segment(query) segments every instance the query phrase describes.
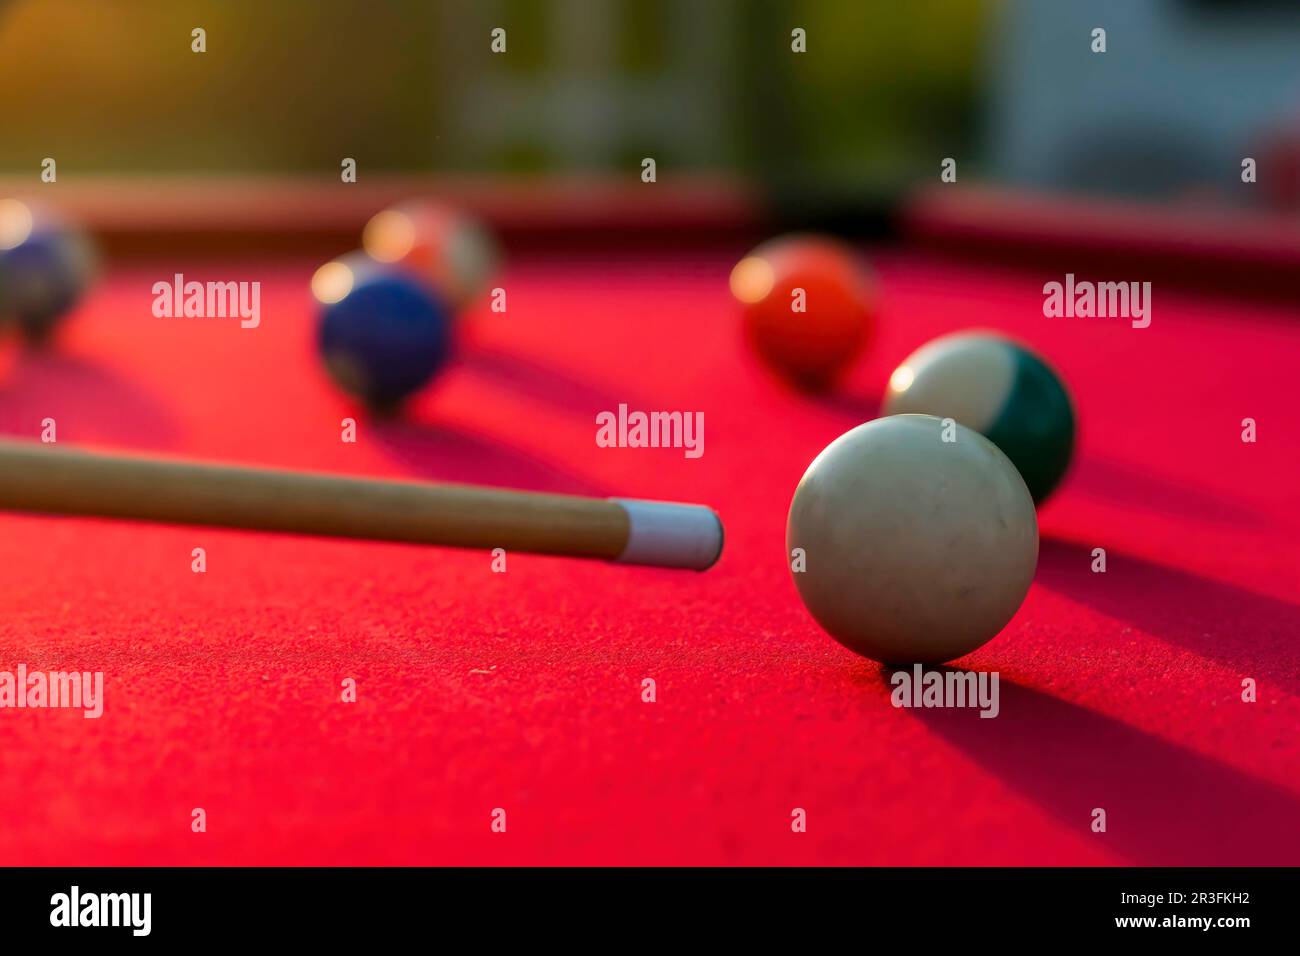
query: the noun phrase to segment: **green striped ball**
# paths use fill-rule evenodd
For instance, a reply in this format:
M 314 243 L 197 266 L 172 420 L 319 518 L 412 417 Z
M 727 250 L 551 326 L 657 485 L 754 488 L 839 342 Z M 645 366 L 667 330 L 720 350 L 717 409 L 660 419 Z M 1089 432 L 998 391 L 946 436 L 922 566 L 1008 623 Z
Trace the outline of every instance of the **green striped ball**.
M 892 373 L 881 412 L 886 415 L 917 413 L 952 419 L 986 436 L 1016 465 L 1037 504 L 1042 502 L 1059 484 L 1072 457 L 1076 428 L 1072 402 L 1058 374 L 1031 348 L 995 332 L 958 332 L 932 340 L 911 355 Z

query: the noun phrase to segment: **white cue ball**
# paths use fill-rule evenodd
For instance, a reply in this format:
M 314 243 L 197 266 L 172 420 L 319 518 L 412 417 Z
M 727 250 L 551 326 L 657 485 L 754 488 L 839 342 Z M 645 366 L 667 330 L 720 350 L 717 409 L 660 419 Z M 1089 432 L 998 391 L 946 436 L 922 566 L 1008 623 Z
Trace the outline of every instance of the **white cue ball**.
M 994 637 L 1011 619 L 1029 590 L 1038 557 L 1038 533 L 1034 503 L 1022 478 L 1006 456 L 981 434 L 955 423 L 953 442 L 943 442 L 944 422 L 937 417 L 908 414 L 877 419 L 850 430 L 827 446 L 810 465 L 794 493 L 787 524 L 787 556 L 800 547 L 806 555 L 806 569 L 792 574 L 801 597 L 813 617 L 835 639 L 853 651 L 883 663 L 941 663 L 967 654 Z

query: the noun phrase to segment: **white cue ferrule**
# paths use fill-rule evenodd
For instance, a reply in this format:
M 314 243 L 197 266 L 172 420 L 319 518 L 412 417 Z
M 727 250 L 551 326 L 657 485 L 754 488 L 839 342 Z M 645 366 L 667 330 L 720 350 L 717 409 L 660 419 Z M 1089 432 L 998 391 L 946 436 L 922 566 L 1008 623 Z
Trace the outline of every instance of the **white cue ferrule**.
M 626 546 L 616 560 L 622 563 L 639 564 L 698 570 L 704 570 L 712 566 L 720 556 L 723 544 L 723 529 L 720 519 L 712 509 L 699 505 L 617 498 L 612 500 L 625 510 L 629 519 L 629 532 Z

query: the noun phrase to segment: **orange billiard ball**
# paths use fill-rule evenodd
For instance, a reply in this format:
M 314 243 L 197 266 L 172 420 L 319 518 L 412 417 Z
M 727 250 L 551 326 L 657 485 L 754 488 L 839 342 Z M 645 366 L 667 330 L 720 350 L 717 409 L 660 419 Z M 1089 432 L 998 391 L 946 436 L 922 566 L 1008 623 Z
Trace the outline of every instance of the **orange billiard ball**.
M 730 276 L 730 290 L 742 306 L 744 337 L 763 363 L 784 379 L 801 388 L 816 391 L 832 387 L 864 349 L 871 335 L 875 297 L 872 277 L 850 249 L 833 239 L 808 234 L 773 239 L 755 248 L 734 267 Z

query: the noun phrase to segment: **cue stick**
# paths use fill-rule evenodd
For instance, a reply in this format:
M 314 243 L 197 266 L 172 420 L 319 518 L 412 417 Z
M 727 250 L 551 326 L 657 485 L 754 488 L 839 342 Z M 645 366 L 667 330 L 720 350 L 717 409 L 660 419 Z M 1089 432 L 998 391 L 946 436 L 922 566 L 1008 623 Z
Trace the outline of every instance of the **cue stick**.
M 452 484 L 376 479 L 86 452 L 30 442 L 0 440 L 0 509 L 91 516 L 477 548 L 594 558 L 642 565 L 703 570 L 713 565 L 721 555 L 723 530 L 715 511 L 700 505 L 612 498 L 608 499 Z

